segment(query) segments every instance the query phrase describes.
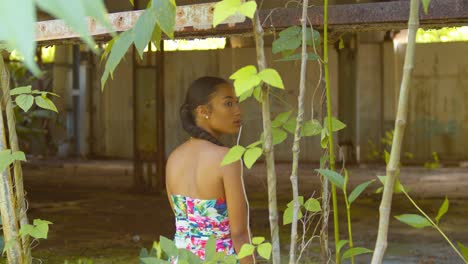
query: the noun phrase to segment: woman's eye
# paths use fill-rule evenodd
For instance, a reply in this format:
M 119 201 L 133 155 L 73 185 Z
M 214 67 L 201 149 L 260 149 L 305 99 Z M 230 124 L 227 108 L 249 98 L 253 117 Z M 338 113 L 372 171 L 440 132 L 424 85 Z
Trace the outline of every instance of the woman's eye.
M 228 107 L 232 107 L 233 103 L 232 102 L 228 102 L 226 104 Z

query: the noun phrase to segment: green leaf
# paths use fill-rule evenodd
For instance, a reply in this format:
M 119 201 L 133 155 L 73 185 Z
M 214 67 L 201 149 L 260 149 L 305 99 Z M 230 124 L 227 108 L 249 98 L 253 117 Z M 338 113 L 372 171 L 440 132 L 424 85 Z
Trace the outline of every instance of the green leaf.
M 15 161 L 24 161 L 26 160 L 25 155 L 23 152 L 19 151 L 13 152 L 9 149 L 5 149 L 7 150 L 0 151 L 0 172 L 2 172 L 7 168 Z
M 287 133 L 283 130 L 279 128 L 272 128 L 272 144 L 275 145 L 281 144 L 287 137 Z
M 262 97 L 262 87 L 260 86 L 258 86 L 254 88 L 254 90 L 253 94 L 256 100 L 260 103 L 262 103 L 263 102 Z
M 40 75 L 40 70 L 35 61 L 36 43 L 35 39 L 36 31 L 35 21 L 36 23 L 36 12 L 33 0 L 16 0 L 14 1 L 0 1 L 0 10 L 2 11 L 0 17 L 0 40 L 6 43 L 9 49 L 16 49 L 24 58 L 24 63 L 33 74 L 37 76 Z
M 264 242 L 265 240 L 265 238 L 263 237 L 254 237 L 252 238 L 252 242 L 254 245 L 258 245 Z
M 286 225 L 292 223 L 293 217 L 294 207 L 292 206 L 286 208 L 283 214 L 283 225 Z M 303 216 L 302 212 L 299 208 L 298 213 L 298 219 L 301 219 Z
M 55 105 L 51 100 L 44 96 L 36 96 L 35 99 L 36 105 L 44 109 L 51 110 L 58 113 L 58 111 Z
M 253 245 L 247 244 L 243 244 L 240 251 L 238 255 L 238 259 L 241 259 L 248 256 L 252 255 L 254 253 L 255 247 Z
M 115 30 L 112 24 L 108 18 L 107 10 L 104 4 L 103 0 L 81 0 L 82 3 L 85 11 L 86 16 L 88 16 L 92 17 L 102 25 L 108 29 L 109 31 L 114 32 Z M 116 33 L 112 33 L 113 36 Z
M 239 102 L 243 102 L 244 101 L 250 97 L 251 97 L 254 91 L 253 87 L 252 89 L 250 89 L 245 92 L 239 96 Z
M 102 53 L 100 61 L 102 62 L 105 58 L 106 59 L 110 52 L 111 52 L 113 45 L 118 37 L 115 37 L 108 42 L 107 43 L 103 53 Z
M 174 34 L 176 18 L 176 6 L 175 1 L 171 0 L 152 0 L 151 10 L 152 9 L 156 12 L 156 20 L 161 29 L 165 34 L 171 38 L 174 38 Z
M 458 242 L 457 243 L 458 247 L 459 247 L 461 252 L 465 259 L 466 260 L 468 261 L 468 247 L 465 247 L 462 243 Z
M 338 256 L 343 246 L 347 244 L 349 241 L 347 240 L 339 240 L 339 242 L 337 244 L 337 248 Z
M 430 5 L 431 0 L 422 0 L 422 3 L 425 14 L 427 15 L 428 13 L 429 3 Z
M 46 239 L 48 238 L 49 225 L 53 223 L 52 222 L 44 220 L 38 219 L 34 219 L 33 223 L 34 227 L 34 230 L 29 234 L 33 237 L 37 239 L 41 238 Z
M 244 147 L 240 146 L 235 146 L 231 148 L 224 158 L 221 164 L 221 166 L 227 165 L 239 160 L 241 160 L 240 159 L 246 150 Z
M 215 257 L 216 251 L 216 238 L 213 236 L 211 236 L 206 243 L 205 251 L 206 259 L 207 260 L 211 260 Z
M 249 148 L 247 149 L 255 147 L 263 143 L 263 141 L 261 140 L 254 142 L 246 147 L 247 148 Z
M 134 5 L 134 0 L 129 0 L 130 3 L 133 7 Z
M 398 178 L 396 179 L 395 180 L 394 189 L 394 193 L 400 193 L 404 191 L 405 189 L 404 187 L 400 182 Z M 386 176 L 377 176 L 379 180 L 380 180 L 383 185 L 385 185 Z
M 19 231 L 19 235 L 22 237 L 27 236 L 25 235 L 30 235 L 33 230 L 34 230 L 34 226 L 29 224 L 26 224 L 22 226 L 21 227 Z
M 225 255 L 224 262 L 220 262 L 222 263 L 227 264 L 235 264 L 239 263 L 237 261 L 236 255 L 227 255 L 226 257 Z
M 12 159 L 16 161 L 26 161 L 26 158 L 24 152 L 20 151 L 14 151 L 16 152 L 12 152 L 11 155 Z
M 180 248 L 179 247 L 178 252 L 179 260 L 183 260 L 191 264 L 201 264 L 202 262 L 200 258 L 189 250 Z M 217 257 L 216 256 L 216 253 L 215 255 L 213 258 Z
M 313 33 L 310 28 L 307 28 L 306 35 L 306 44 L 312 47 L 315 45 L 315 47 L 319 47 L 321 43 L 321 38 L 320 34 L 317 30 L 313 30 Z M 302 31 L 299 35 L 302 41 Z
M 299 203 L 300 205 L 304 205 L 304 197 L 302 196 L 298 196 Z M 287 205 L 287 207 L 293 207 L 294 205 L 294 200 L 290 201 Z
M 20 228 L 19 235 L 23 237 L 27 235 L 29 235 L 37 239 L 44 238 L 42 239 L 47 239 L 49 229 L 49 225 L 53 223 L 52 222 L 39 219 L 35 219 L 33 223 L 33 225 L 28 224 L 24 225 Z
M 34 102 L 34 96 L 33 96 L 29 94 L 21 94 L 15 98 L 15 101 L 18 106 L 25 112 L 26 112 L 30 109 Z
M 372 253 L 373 251 L 366 248 L 360 247 L 354 247 L 349 249 L 344 252 L 342 259 L 347 259 L 355 256 L 358 255 L 369 253 Z
M 78 33 L 83 41 L 92 49 L 94 49 L 96 45 L 93 39 L 89 34 L 88 25 L 86 19 L 87 14 L 82 1 L 73 1 L 51 0 L 39 0 L 41 1 L 36 1 L 37 5 L 43 10 L 57 18 L 64 20 L 72 29 Z
M 344 185 L 344 177 L 338 173 L 334 171 L 326 169 L 317 169 L 316 171 L 318 172 L 325 177 L 330 180 L 333 184 L 341 189 L 343 189 Z
M 439 224 L 440 219 L 448 212 L 449 206 L 449 201 L 447 197 L 445 197 L 445 199 L 440 208 L 439 209 L 438 213 L 435 219 L 437 224 Z
M 152 37 L 156 22 L 156 12 L 152 9 L 146 9 L 143 13 L 138 19 L 134 27 L 135 35 L 135 46 L 141 58 L 143 58 L 144 50 L 150 41 Z
M 259 245 L 257 249 L 257 251 L 262 258 L 266 259 L 270 259 L 271 254 L 272 250 L 272 246 L 271 243 L 264 243 L 260 245 Z
M 288 112 L 283 112 L 277 115 L 273 121 L 272 120 L 271 126 L 274 128 L 280 127 L 288 120 L 292 113 L 292 111 L 286 111 Z
M 230 76 L 230 79 L 235 79 L 234 84 L 236 95 L 237 96 L 239 96 L 251 89 L 260 84 L 261 80 L 257 75 L 257 71 L 256 67 L 252 65 L 248 65 L 240 69 Z
M 348 199 L 350 204 L 357 199 L 362 192 L 372 183 L 376 180 L 371 180 L 360 184 L 351 192 Z
M 340 37 L 339 40 L 339 50 L 343 49 L 344 47 L 344 41 L 342 37 Z
M 293 26 L 284 30 L 279 33 L 279 38 L 273 41 L 272 46 L 272 52 L 275 54 L 286 51 L 294 50 L 298 48 L 301 44 L 302 41 L 299 35 L 301 31 L 301 28 L 297 26 Z
M 236 80 L 237 79 L 242 79 L 250 77 L 253 75 L 257 75 L 257 69 L 255 66 L 251 65 L 248 65 L 241 68 L 231 75 L 229 78 L 230 79 Z
M 214 8 L 213 21 L 213 27 L 215 27 L 224 21 L 228 18 L 233 15 L 238 11 L 241 4 L 240 0 L 224 0 L 215 4 Z
M 332 117 L 332 131 L 335 132 L 343 129 L 347 126 L 346 125 L 334 117 Z M 325 117 L 324 120 L 324 127 L 328 129 L 328 117 Z
M 153 243 L 153 247 L 151 247 L 155 250 L 157 258 L 161 258 L 162 252 L 161 246 L 159 242 L 158 241 L 154 241 Z
M 31 85 L 27 85 L 29 86 L 24 86 L 15 88 L 10 91 L 10 96 L 18 95 L 23 94 L 28 94 L 32 92 L 31 89 Z
M 274 69 L 269 68 L 262 71 L 258 74 L 258 78 L 259 76 L 261 80 L 270 85 L 281 89 L 284 89 L 284 85 L 280 75 L 279 74 L 275 69 Z
M 275 60 L 278 61 L 282 61 L 280 62 L 289 61 L 297 61 L 302 59 L 302 55 L 301 53 L 297 53 L 295 54 L 289 55 L 284 57 L 280 59 Z M 308 53 L 307 56 L 308 58 L 306 59 L 311 60 L 317 60 L 321 58 L 316 54 L 314 53 Z
M 287 38 L 296 37 L 301 34 L 302 28 L 298 26 L 292 26 L 290 27 L 285 29 L 280 32 L 279 35 L 280 38 Z
M 290 133 L 293 134 L 295 133 L 296 125 L 297 125 L 296 118 L 290 118 L 283 126 L 284 129 Z
M 386 150 L 384 150 L 384 159 L 386 164 L 388 164 L 390 157 L 390 153 Z
M 305 202 L 304 206 L 307 211 L 313 212 L 317 212 L 321 211 L 321 206 L 318 200 L 314 198 L 310 198 Z
M 157 49 L 157 50 L 161 50 L 160 43 L 161 45 L 162 35 L 162 30 L 158 24 L 155 24 L 155 25 L 151 38 L 151 40 L 155 45 Z
M 325 149 L 328 147 L 328 135 L 327 128 L 323 128 L 321 132 L 321 146 L 324 150 Z
M 321 133 L 322 129 L 322 127 L 319 121 L 314 119 L 313 120 L 307 121 L 303 123 L 301 131 L 301 136 L 304 137 L 319 135 Z
M 239 12 L 248 17 L 252 19 L 253 19 L 255 13 L 257 9 L 257 5 L 255 1 L 249 1 L 244 3 L 238 8 Z
M 257 160 L 262 155 L 263 151 L 262 149 L 258 147 L 254 147 L 254 148 L 247 149 L 244 156 L 244 160 L 246 167 L 250 169 Z
M 178 255 L 178 249 L 175 245 L 173 241 L 163 236 L 160 236 L 160 244 L 162 249 L 169 257 Z
M 402 214 L 404 215 L 395 216 L 395 218 L 404 223 L 413 227 L 418 228 L 422 228 L 426 227 L 431 226 L 431 224 L 425 217 L 415 214 Z
M 117 36 L 112 46 L 109 57 L 106 62 L 105 69 L 103 74 L 101 78 L 101 89 L 103 90 L 106 82 L 109 76 L 109 74 L 112 75 L 115 69 L 129 49 L 134 39 L 134 34 L 132 30 L 129 30 L 124 32 Z

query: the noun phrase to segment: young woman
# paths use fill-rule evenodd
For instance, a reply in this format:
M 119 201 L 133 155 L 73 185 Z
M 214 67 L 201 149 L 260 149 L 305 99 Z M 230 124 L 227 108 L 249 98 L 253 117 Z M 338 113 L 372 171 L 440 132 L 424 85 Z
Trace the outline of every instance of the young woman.
M 221 167 L 221 163 L 229 149 L 218 140 L 222 134 L 238 134 L 241 124 L 241 113 L 238 100 L 232 86 L 223 79 L 212 77 L 203 77 L 193 82 L 186 95 L 185 103 L 181 106 L 180 115 L 183 127 L 190 134 L 191 138 L 175 149 L 168 158 L 166 170 L 166 178 L 168 198 L 174 211 L 176 228 L 175 241 L 177 247 L 190 250 L 204 260 L 206 242 L 210 236 L 215 236 L 217 253 L 221 251 L 227 254 L 235 254 L 240 251 L 242 245 L 249 242 L 249 237 L 247 215 L 247 209 L 241 177 L 241 163 L 237 162 Z M 251 256 L 241 259 L 240 263 L 253 263 Z

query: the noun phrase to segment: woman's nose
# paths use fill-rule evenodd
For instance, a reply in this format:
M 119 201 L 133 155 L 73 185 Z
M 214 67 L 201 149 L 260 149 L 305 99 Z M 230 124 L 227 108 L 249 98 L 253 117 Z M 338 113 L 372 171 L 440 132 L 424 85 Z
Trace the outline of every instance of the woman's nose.
M 241 112 L 241 109 L 239 104 L 237 104 L 235 110 L 234 114 L 235 112 L 235 114 L 240 116 Z

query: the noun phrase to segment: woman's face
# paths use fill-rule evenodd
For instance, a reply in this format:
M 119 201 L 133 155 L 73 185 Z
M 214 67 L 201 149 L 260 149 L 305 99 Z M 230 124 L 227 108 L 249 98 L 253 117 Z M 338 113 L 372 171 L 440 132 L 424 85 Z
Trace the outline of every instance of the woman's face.
M 220 136 L 222 134 L 233 134 L 238 133 L 241 125 L 241 112 L 239 102 L 231 85 L 227 84 L 221 84 L 217 86 L 217 90 L 213 95 L 205 114 L 202 113 L 201 119 L 206 130 L 208 130 L 216 136 Z

